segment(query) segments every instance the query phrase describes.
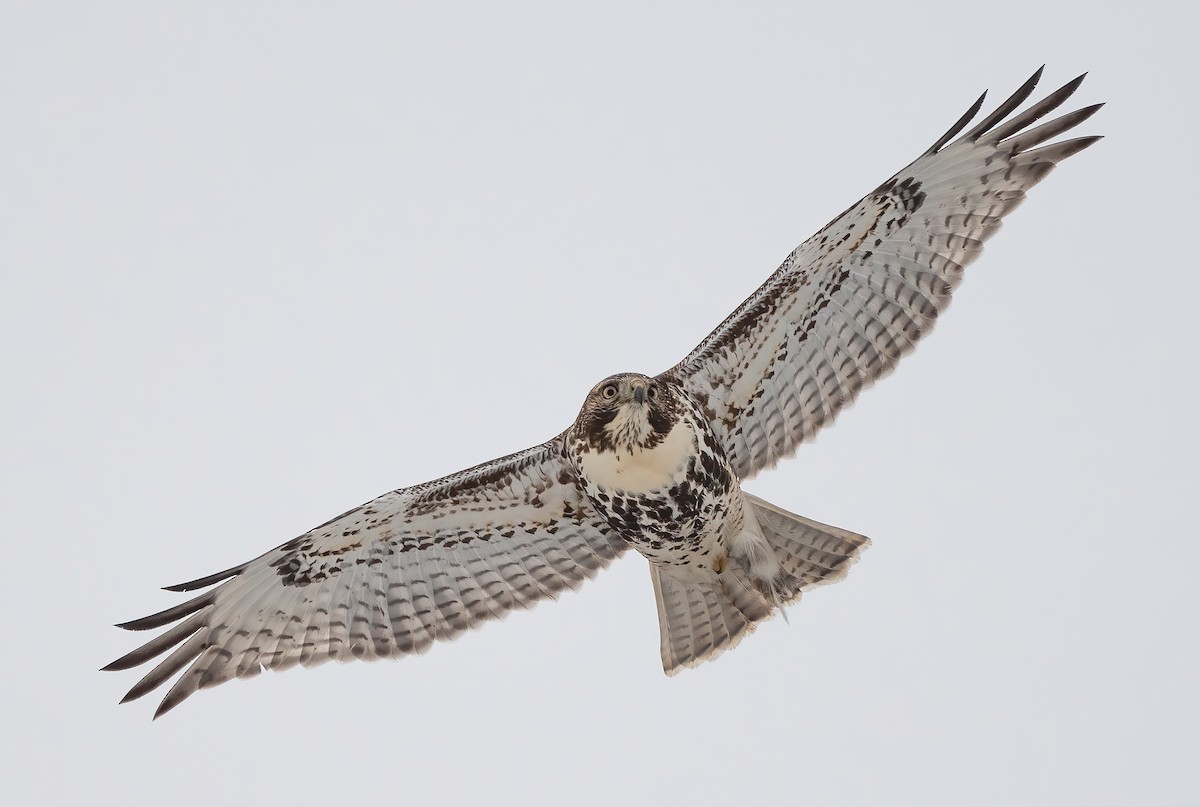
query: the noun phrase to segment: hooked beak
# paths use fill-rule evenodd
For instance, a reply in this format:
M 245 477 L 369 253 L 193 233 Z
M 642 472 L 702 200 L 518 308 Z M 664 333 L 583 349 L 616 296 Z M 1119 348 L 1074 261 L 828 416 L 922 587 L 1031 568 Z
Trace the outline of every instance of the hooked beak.
M 646 388 L 642 385 L 635 385 L 633 389 L 633 399 L 639 404 L 643 404 L 646 396 Z

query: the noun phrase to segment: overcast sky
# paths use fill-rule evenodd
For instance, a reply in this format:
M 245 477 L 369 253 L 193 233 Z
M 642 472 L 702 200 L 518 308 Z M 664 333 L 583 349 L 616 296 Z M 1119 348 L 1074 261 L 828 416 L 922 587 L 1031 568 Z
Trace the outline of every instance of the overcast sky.
M 221 803 L 580 804 L 1184 805 L 1200 801 L 1197 665 L 1196 412 L 1196 101 L 1195 12 L 1181 3 L 832 4 L 294 3 L 1 3 L 0 8 L 0 406 L 0 484 L 5 504 L 2 799 L 5 804 L 121 802 L 179 806 Z M 988 245 L 930 340 L 814 443 L 746 488 L 785 507 L 875 540 L 846 582 L 819 591 L 716 662 L 667 680 L 660 670 L 657 621 L 646 563 L 633 553 L 580 591 L 412 659 L 269 674 L 204 692 L 153 724 L 154 697 L 117 707 L 139 672 L 97 673 L 141 638 L 110 626 L 180 601 L 157 588 L 240 563 L 385 490 L 429 479 L 544 440 L 569 424 L 591 384 L 614 371 L 658 372 L 673 364 L 759 284 L 795 245 L 930 145 L 986 87 L 997 102 L 1047 62 L 1041 94 L 1090 69 L 1073 106 L 1110 102 L 1081 132 L 1109 137 L 1056 170 Z

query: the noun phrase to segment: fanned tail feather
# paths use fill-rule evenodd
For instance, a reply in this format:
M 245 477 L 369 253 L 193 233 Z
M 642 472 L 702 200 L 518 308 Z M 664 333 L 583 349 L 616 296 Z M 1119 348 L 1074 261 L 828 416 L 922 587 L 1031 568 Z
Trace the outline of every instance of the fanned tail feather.
M 773 552 L 779 568 L 771 580 L 757 580 L 745 560 L 733 556 L 723 572 L 707 581 L 674 576 L 669 570 L 650 565 L 659 617 L 663 671 L 672 676 L 681 668 L 695 666 L 735 647 L 757 624 L 796 600 L 809 588 L 842 580 L 871 541 L 864 536 L 804 518 L 744 492 L 748 524 L 755 523 Z

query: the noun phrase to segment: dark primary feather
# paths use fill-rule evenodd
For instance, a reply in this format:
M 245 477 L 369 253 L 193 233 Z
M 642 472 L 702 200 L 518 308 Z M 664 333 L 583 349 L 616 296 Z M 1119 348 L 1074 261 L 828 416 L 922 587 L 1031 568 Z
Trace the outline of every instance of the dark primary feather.
M 1044 66 L 1039 68 L 1032 76 L 997 108 L 963 136 L 963 140 L 977 140 L 986 132 L 1020 106 L 1032 93 L 1040 80 L 1044 70 Z M 1058 92 L 1067 91 L 1068 96 L 1075 88 L 1068 84 Z M 1078 79 L 1074 84 L 1078 86 Z
M 164 587 L 164 590 L 174 592 L 188 592 L 211 586 L 243 572 L 248 564 L 240 564 L 223 571 L 194 580 L 170 586 Z

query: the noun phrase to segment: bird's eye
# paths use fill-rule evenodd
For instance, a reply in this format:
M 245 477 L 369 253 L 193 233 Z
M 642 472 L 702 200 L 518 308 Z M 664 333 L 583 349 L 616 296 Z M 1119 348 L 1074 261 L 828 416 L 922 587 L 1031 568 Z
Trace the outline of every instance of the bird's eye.
M 616 397 L 618 391 L 615 385 L 610 384 L 604 387 L 602 392 L 603 399 L 610 400 Z
M 651 400 L 655 400 L 657 397 L 657 387 L 653 386 L 650 386 L 647 391 L 647 397 Z

